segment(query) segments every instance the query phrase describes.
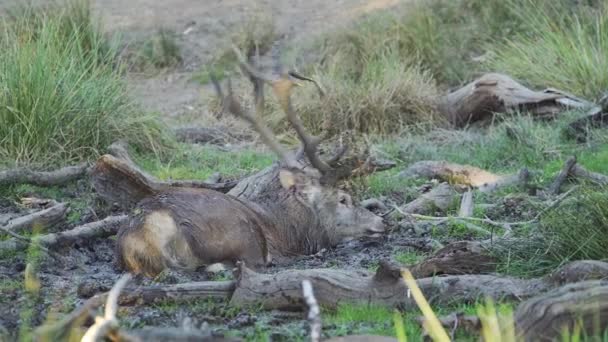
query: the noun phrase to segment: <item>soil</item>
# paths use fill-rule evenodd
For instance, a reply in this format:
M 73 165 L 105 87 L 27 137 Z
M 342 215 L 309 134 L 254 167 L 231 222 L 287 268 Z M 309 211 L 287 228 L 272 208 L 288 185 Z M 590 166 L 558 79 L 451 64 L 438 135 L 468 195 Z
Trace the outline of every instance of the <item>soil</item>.
M 148 77 L 141 75 L 131 75 L 130 82 L 134 96 L 146 109 L 160 112 L 172 117 L 195 110 L 204 110 L 204 106 L 201 102 L 201 86 L 191 79 L 193 74 L 210 61 L 219 46 L 226 43 L 226 33 L 259 11 L 271 16 L 276 28 L 280 41 L 292 44 L 309 39 L 318 34 L 346 25 L 371 11 L 396 5 L 400 0 L 264 0 L 260 1 L 244 0 L 171 0 L 167 1 L 139 0 L 124 1 L 120 0 L 95 0 L 94 7 L 104 20 L 104 27 L 113 32 L 118 32 L 129 41 L 137 41 L 155 33 L 160 27 L 176 32 L 183 62 L 176 70 L 167 71 L 154 77 Z

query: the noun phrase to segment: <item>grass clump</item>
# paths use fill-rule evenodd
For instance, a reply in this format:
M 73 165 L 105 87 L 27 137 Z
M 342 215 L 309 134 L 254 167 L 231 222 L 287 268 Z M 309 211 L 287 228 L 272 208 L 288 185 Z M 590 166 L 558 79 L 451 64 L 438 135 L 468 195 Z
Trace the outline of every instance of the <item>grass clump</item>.
M 157 32 L 142 43 L 137 49 L 132 58 L 131 67 L 136 70 L 147 72 L 160 69 L 164 69 L 174 67 L 181 63 L 182 59 L 180 48 L 176 41 L 176 37 L 174 32 L 165 28 L 161 28 Z
M 204 146 L 184 144 L 179 144 L 172 159 L 166 160 L 153 154 L 147 154 L 136 157 L 136 162 L 144 169 L 162 180 L 173 179 L 198 179 L 203 180 L 216 173 L 228 178 L 244 176 L 258 171 L 270 165 L 273 160 L 273 155 L 250 150 L 233 151 L 229 152 L 213 146 Z
M 541 220 L 541 233 L 547 242 L 552 246 L 548 251 L 549 255 L 561 263 L 573 260 L 605 260 L 608 247 L 608 188 L 600 187 L 593 189 L 584 189 L 578 194 L 564 201 L 558 206 L 543 216 Z
M 46 165 L 94 157 L 114 140 L 123 138 L 142 150 L 160 150 L 168 141 L 159 123 L 152 117 L 146 116 L 133 105 L 126 94 L 126 86 L 120 75 L 121 69 L 117 66 L 116 50 L 110 46 L 91 17 L 89 3 L 83 0 L 73 0 L 62 7 L 46 12 L 32 7 L 19 15 L 3 22 L 0 56 L 0 125 L 0 159 L 14 164 L 31 163 Z
M 514 9 L 528 24 L 528 31 L 516 34 L 503 44 L 493 47 L 494 55 L 488 63 L 488 68 L 508 73 L 516 78 L 524 80 L 535 86 L 544 87 L 550 86 L 565 90 L 592 99 L 598 99 L 608 87 L 608 75 L 604 72 L 608 67 L 608 6 L 603 5 L 593 11 L 585 7 L 577 9 L 564 10 L 563 6 L 547 7 L 532 1 L 526 1 L 525 6 L 518 10 Z
M 320 99 L 313 86 L 308 86 L 302 97 L 294 96 L 295 105 L 307 127 L 314 131 L 322 131 L 325 122 L 330 122 L 330 130 L 337 132 L 349 130 L 366 133 L 387 134 L 396 133 L 403 130 L 405 126 L 425 124 L 438 119 L 436 101 L 438 92 L 431 75 L 416 63 L 404 63 L 403 58 L 395 53 L 388 53 L 379 57 L 369 57 L 356 77 L 350 74 L 339 61 L 340 57 L 336 55 L 336 62 L 322 70 L 317 70 L 312 76 L 327 89 L 326 95 Z M 283 118 L 284 114 L 280 112 L 276 114 Z

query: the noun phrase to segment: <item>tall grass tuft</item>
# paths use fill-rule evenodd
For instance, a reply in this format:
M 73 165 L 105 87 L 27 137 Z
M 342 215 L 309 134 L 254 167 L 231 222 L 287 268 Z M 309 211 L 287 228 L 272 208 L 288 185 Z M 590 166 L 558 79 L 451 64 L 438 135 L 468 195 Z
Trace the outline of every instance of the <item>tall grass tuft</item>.
M 320 82 L 326 90 L 324 98 L 319 98 L 315 88 L 307 85 L 304 91 L 296 91 L 293 96 L 295 105 L 307 127 L 315 131 L 320 131 L 325 123 L 329 121 L 331 129 L 336 131 L 353 130 L 365 133 L 388 134 L 401 132 L 405 126 L 427 124 L 439 119 L 436 103 L 438 92 L 434 81 L 428 72 L 415 63 L 408 63 L 395 53 L 388 53 L 382 56 L 366 58 L 356 76 L 343 69 L 341 64 L 337 62 L 313 74 L 313 78 Z M 284 118 L 284 114 L 278 113 L 279 117 Z
M 587 7 L 572 8 L 568 11 L 558 6 L 544 7 L 537 3 L 527 0 L 522 8 L 513 8 L 527 24 L 528 30 L 515 35 L 503 44 L 499 44 L 493 47 L 494 55 L 488 62 L 488 68 L 508 73 L 516 78 L 528 81 L 532 85 L 544 87 L 549 86 L 559 88 L 592 99 L 598 99 L 608 87 L 608 74 L 604 71 L 608 70 L 608 6 L 595 5 L 601 8 L 591 9 Z
M 541 233 L 551 248 L 547 250 L 549 254 L 557 263 L 563 263 L 572 260 L 605 260 L 608 247 L 608 189 L 600 187 L 592 189 L 583 189 L 578 195 L 568 199 L 542 217 L 541 224 Z
M 88 0 L 72 0 L 63 7 L 57 7 L 46 11 L 36 8 L 25 8 L 2 22 L 0 46 L 0 160 L 7 164 L 31 163 L 45 165 L 97 157 L 98 153 L 116 139 L 125 139 L 141 150 L 159 150 L 169 142 L 162 126 L 155 118 L 145 115 L 134 106 L 127 95 L 125 82 L 121 78 L 121 69 L 118 65 L 114 46 L 105 38 L 91 16 Z

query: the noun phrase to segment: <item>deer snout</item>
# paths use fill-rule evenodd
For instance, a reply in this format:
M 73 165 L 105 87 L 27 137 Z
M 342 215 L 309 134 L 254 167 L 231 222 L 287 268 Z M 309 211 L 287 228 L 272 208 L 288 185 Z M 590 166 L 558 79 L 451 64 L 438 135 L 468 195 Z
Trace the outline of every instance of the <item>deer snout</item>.
M 386 232 L 385 226 L 382 217 L 375 215 L 373 216 L 375 216 L 370 223 L 366 230 L 370 235 L 382 234 Z

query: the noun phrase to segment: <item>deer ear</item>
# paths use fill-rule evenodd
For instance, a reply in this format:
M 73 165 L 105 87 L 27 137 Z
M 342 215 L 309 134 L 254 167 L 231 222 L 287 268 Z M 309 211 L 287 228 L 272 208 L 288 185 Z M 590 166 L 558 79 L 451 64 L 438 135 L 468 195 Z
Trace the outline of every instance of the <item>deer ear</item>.
M 296 185 L 296 177 L 294 173 L 290 171 L 282 169 L 279 172 L 279 176 L 280 182 L 283 188 L 287 190 L 292 190 Z

